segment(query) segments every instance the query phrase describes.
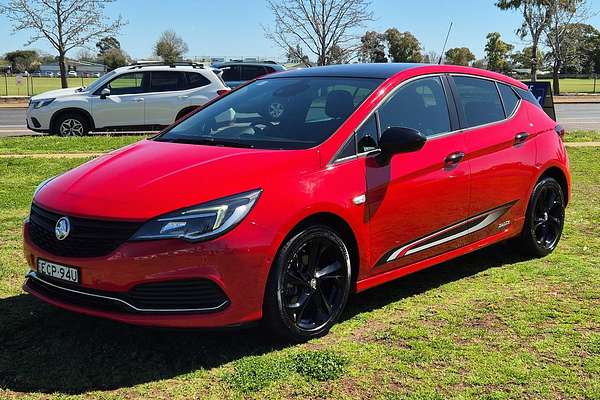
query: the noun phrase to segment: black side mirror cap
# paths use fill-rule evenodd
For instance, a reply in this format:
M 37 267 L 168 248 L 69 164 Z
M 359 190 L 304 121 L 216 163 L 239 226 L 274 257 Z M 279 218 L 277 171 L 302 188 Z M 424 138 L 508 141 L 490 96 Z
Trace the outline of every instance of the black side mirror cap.
M 411 128 L 397 127 L 388 127 L 382 134 L 379 143 L 380 148 L 382 153 L 386 158 L 390 158 L 395 154 L 412 152 L 420 150 L 425 144 L 427 140 L 426 136 L 417 130 Z

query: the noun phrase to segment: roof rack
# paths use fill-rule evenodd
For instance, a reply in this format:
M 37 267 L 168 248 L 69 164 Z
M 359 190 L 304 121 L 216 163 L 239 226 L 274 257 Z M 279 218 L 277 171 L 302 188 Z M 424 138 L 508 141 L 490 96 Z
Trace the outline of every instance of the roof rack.
M 189 62 L 181 61 L 170 63 L 162 61 L 138 61 L 131 64 L 129 69 L 137 69 L 145 67 L 158 66 L 167 66 L 171 68 L 174 68 L 178 66 L 190 66 L 194 68 L 203 69 L 205 65 L 194 62 Z

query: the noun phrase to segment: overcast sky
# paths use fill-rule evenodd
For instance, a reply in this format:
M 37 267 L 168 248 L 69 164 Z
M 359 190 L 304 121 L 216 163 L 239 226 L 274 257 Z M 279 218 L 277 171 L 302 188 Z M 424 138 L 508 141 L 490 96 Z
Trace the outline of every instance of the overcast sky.
M 107 14 L 114 17 L 121 14 L 129 23 L 118 36 L 124 50 L 134 58 L 143 58 L 151 55 L 153 44 L 163 30 L 172 29 L 182 36 L 189 46 L 188 56 L 220 56 L 241 57 L 260 56 L 281 59 L 283 52 L 265 38 L 262 26 L 272 24 L 272 16 L 264 0 L 237 0 L 233 1 L 197 0 L 118 0 L 107 7 Z M 499 31 L 505 40 L 519 48 L 524 46 L 514 32 L 521 22 L 518 13 L 502 11 L 496 8 L 493 0 L 373 0 L 372 6 L 376 19 L 363 29 L 383 31 L 389 27 L 395 27 L 402 31 L 410 31 L 420 40 L 425 50 L 440 52 L 449 23 L 453 20 L 454 24 L 448 47 L 469 47 L 479 59 L 483 57 L 486 33 Z M 24 32 L 12 34 L 10 25 L 4 16 L 0 16 L 0 53 L 22 48 L 30 34 Z M 29 47 L 54 54 L 50 46 L 42 40 Z M 600 29 L 600 16 L 596 15 L 588 22 Z M 589 0 L 594 11 L 600 11 L 600 0 Z M 77 49 L 68 54 L 72 57 L 77 56 Z

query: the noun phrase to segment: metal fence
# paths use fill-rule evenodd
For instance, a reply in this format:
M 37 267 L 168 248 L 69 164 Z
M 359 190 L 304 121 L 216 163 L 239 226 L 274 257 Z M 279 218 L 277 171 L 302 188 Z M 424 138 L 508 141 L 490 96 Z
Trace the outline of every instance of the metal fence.
M 31 96 L 51 90 L 59 89 L 62 87 L 60 77 L 31 76 L 3 74 L 0 79 L 0 96 Z M 86 86 L 97 78 L 73 77 L 67 78 L 69 87 L 75 87 Z

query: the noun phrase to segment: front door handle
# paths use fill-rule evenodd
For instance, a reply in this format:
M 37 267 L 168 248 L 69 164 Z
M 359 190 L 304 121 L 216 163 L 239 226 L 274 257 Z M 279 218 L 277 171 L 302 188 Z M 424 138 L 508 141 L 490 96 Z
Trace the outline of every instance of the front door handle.
M 517 145 L 522 143 L 526 141 L 528 137 L 528 135 L 526 132 L 523 132 L 516 134 L 514 138 L 514 144 Z
M 185 99 L 189 98 L 189 95 L 181 95 L 177 97 L 180 99 Z
M 134 101 L 137 102 L 143 102 L 144 100 L 144 98 L 135 98 Z
M 464 152 L 455 152 L 450 154 L 445 158 L 445 162 L 446 166 L 452 166 L 457 164 L 462 161 L 465 155 Z

